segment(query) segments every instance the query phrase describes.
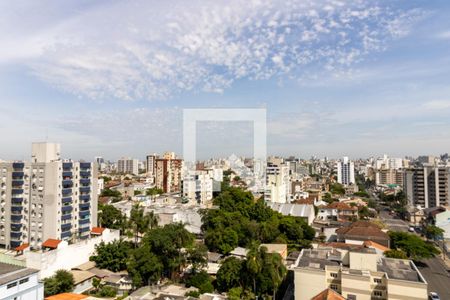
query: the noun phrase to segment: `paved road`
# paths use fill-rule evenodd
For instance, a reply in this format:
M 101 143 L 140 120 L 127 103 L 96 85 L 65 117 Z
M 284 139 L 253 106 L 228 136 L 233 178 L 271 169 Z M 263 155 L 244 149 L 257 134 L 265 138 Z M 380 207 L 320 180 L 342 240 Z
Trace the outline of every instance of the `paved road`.
M 428 292 L 437 292 L 440 296 L 441 299 L 450 299 L 450 277 L 447 271 L 443 261 L 438 257 L 428 259 L 424 259 L 421 263 L 417 263 L 418 268 L 428 283 Z
M 407 222 L 398 218 L 398 217 L 390 215 L 388 211 L 383 210 L 383 207 L 379 207 L 381 208 L 380 213 L 380 217 L 384 223 L 388 226 L 389 230 L 395 231 L 399 231 L 408 232 L 409 226 Z

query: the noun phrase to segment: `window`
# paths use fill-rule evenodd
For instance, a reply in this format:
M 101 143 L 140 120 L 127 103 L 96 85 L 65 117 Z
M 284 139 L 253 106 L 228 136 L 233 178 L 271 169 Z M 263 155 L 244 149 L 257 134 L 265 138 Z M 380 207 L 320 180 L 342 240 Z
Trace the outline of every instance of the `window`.
M 348 293 L 347 298 L 349 300 L 356 300 L 357 299 L 356 296 L 357 295 L 349 294 Z
M 338 276 L 338 274 L 336 273 L 330 273 L 330 276 L 334 278 L 337 278 Z
M 377 297 L 382 297 L 383 296 L 383 292 L 378 290 L 374 290 L 374 296 Z
M 21 279 L 19 282 L 19 284 L 23 284 L 29 281 L 29 278 L 24 278 L 25 279 Z
M 382 279 L 380 278 L 374 278 L 374 283 L 381 284 L 382 283 Z
M 335 284 L 331 284 L 330 287 L 332 290 L 337 291 L 338 291 L 338 286 Z
M 7 285 L 7 289 L 9 289 L 16 286 L 17 284 L 17 282 L 12 282 L 14 283 L 11 283 Z

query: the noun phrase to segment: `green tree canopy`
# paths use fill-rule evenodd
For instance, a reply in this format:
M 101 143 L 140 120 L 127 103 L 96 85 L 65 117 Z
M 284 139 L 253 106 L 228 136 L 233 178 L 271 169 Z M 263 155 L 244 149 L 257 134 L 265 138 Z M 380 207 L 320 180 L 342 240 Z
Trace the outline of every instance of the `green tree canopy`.
M 391 239 L 391 249 L 401 250 L 406 253 L 407 257 L 412 259 L 417 260 L 424 258 L 429 258 L 439 253 L 439 251 L 430 243 L 425 242 L 418 236 L 414 234 L 410 234 L 405 232 L 388 232 Z
M 107 269 L 114 272 L 125 270 L 127 267 L 126 262 L 132 247 L 130 243 L 122 240 L 116 240 L 107 244 L 102 242 L 96 246 L 95 251 L 96 249 L 95 255 L 91 256 L 90 260 L 96 263 L 97 267 Z
M 44 279 L 44 293 L 46 297 L 58 294 L 72 291 L 74 287 L 74 280 L 73 275 L 69 272 L 65 270 L 59 270 L 52 276 Z
M 224 260 L 221 265 L 217 273 L 217 286 L 220 292 L 224 292 L 228 291 L 233 288 L 241 286 L 241 279 L 243 267 L 243 261 L 235 257 L 231 256 Z

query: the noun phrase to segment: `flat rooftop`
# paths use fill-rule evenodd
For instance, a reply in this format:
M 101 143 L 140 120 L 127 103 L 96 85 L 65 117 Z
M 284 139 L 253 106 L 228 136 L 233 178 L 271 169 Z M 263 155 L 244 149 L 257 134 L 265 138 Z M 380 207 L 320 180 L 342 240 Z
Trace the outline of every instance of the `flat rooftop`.
M 413 267 L 413 263 L 411 261 L 398 259 L 382 258 L 380 263 L 377 266 L 378 271 L 386 273 L 389 279 L 393 279 L 409 281 L 416 282 L 424 282 L 423 278 L 421 277 L 419 272 Z
M 4 285 L 5 284 L 33 274 L 39 272 L 38 270 L 23 267 L 15 265 L 3 263 L 0 262 L 0 285 Z
M 304 249 L 303 254 L 300 259 L 297 267 L 309 268 L 320 269 L 325 269 L 325 266 L 340 266 L 338 261 L 331 260 L 330 261 L 331 257 L 336 257 L 336 254 L 331 253 L 331 251 L 327 249 Z

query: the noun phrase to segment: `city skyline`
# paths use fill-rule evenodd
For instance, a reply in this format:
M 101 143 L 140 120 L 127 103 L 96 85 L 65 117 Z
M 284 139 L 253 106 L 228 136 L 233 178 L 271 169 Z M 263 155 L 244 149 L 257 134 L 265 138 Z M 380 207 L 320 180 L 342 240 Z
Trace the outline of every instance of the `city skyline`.
M 350 4 L 333 1 L 249 2 L 242 6 L 239 2 L 192 3 L 188 5 L 175 1 L 164 3 L 137 1 L 131 6 L 122 1 L 66 2 L 46 1 L 42 3 L 17 2 L 1 4 L 0 48 L 0 100 L 2 104 L 0 133 L 3 139 L 0 159 L 29 159 L 30 142 L 46 140 L 61 142 L 63 157 L 89 160 L 98 155 L 114 160 L 124 156 L 143 158 L 145 154 L 170 150 L 182 154 L 182 108 L 210 108 L 266 107 L 268 116 L 268 154 L 307 157 L 357 157 L 380 156 L 385 152 L 391 156 L 442 154 L 450 149 L 449 114 L 450 36 L 449 3 L 442 1 L 427 3 L 412 1 L 386 2 L 354 1 Z M 251 156 L 252 126 L 248 121 L 234 124 L 207 123 L 198 133 L 199 159 L 237 154 Z

